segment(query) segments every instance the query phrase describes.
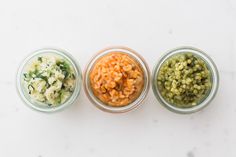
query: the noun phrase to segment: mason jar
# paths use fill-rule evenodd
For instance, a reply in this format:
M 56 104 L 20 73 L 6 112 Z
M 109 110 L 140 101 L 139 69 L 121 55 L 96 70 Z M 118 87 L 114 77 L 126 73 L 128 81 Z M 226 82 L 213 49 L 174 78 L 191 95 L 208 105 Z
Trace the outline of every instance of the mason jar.
M 88 98 L 96 107 L 104 111 L 112 113 L 121 113 L 129 111 L 140 106 L 142 102 L 145 98 L 146 97 L 149 90 L 150 80 L 149 68 L 148 67 L 142 56 L 141 57 L 138 53 L 131 49 L 126 47 L 119 46 L 112 47 L 106 48 L 100 51 L 92 57 L 87 66 L 84 73 L 84 88 Z M 140 66 L 143 72 L 144 83 L 143 86 L 142 90 L 140 94 L 137 98 L 127 105 L 125 106 L 112 106 L 105 104 L 107 103 L 102 101 L 97 97 L 95 95 L 92 89 L 90 79 L 90 75 L 91 71 L 96 64 L 98 60 L 102 59 L 100 58 L 115 52 L 116 52 L 127 55 L 137 62 Z
M 171 50 L 164 54 L 157 62 L 153 69 L 152 74 L 152 88 L 155 96 L 160 103 L 162 105 L 169 110 L 176 113 L 186 114 L 196 112 L 202 109 L 208 105 L 214 98 L 217 92 L 219 85 L 219 74 L 216 66 L 212 59 L 204 52 L 202 50 L 192 47 L 185 46 L 183 47 L 179 47 Z M 209 91 L 204 97 L 204 98 L 195 105 L 191 107 L 185 108 L 178 107 L 165 100 L 165 98 L 160 94 L 160 90 L 158 88 L 157 80 L 158 74 L 163 63 L 173 56 L 182 53 L 190 53 L 202 60 L 204 61 L 210 73 L 210 78 L 211 86 Z
M 74 103 L 79 94 L 81 89 L 82 79 L 82 75 L 81 70 L 75 59 L 67 52 L 63 50 L 59 49 L 47 48 L 44 49 L 36 50 L 23 60 L 23 62 L 21 63 L 17 73 L 17 78 L 16 83 L 18 92 L 20 97 L 26 105 L 32 109 L 43 112 L 48 113 L 54 112 L 65 109 L 67 107 Z M 73 69 L 75 76 L 75 86 L 73 91 L 71 95 L 64 103 L 56 105 L 57 106 L 50 106 L 42 102 L 38 101 L 34 99 L 29 95 L 27 87 L 25 86 L 24 77 L 24 73 L 26 73 L 26 69 L 29 64 L 37 58 L 45 55 L 54 56 L 58 56 L 64 59 L 70 64 Z

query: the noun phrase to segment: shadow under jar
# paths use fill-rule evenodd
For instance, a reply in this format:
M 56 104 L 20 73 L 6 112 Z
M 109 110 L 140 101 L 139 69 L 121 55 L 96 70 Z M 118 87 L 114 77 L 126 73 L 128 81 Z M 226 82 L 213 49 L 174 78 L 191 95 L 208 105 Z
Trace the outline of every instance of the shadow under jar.
M 109 47 L 98 52 L 91 60 L 87 66 L 85 70 L 84 79 L 84 85 L 85 91 L 89 99 L 95 106 L 104 111 L 114 113 L 121 113 L 129 111 L 139 106 L 146 96 L 148 92 L 149 88 L 150 80 L 149 70 L 147 65 L 142 57 L 133 50 L 129 48 L 125 47 Z
M 152 79 L 152 85 L 153 91 L 158 101 L 165 107 L 171 111 L 178 113 L 186 114 L 196 112 L 202 109 L 208 105 L 212 100 L 215 96 L 217 92 L 219 84 L 219 75 L 216 66 L 210 57 L 202 51 L 196 48 L 190 47 L 180 47 L 175 49 L 168 51 L 157 63 L 153 70 Z
M 64 109 L 73 103 L 74 103 L 80 92 L 82 80 L 82 76 L 80 68 L 75 61 L 72 56 L 63 50 L 59 49 L 53 49 L 50 48 L 46 49 L 41 49 L 34 52 L 24 59 L 20 66 L 18 70 L 17 77 L 17 86 L 18 92 L 21 98 L 29 107 L 38 111 L 49 113 L 58 111 Z

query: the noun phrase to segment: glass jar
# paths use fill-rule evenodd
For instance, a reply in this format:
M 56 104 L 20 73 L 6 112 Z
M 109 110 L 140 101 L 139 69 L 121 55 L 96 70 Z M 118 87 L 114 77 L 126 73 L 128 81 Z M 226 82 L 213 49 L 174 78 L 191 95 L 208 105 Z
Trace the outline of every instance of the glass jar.
M 89 99 L 95 106 L 104 111 L 112 113 L 121 113 L 126 112 L 138 107 L 145 98 L 146 97 L 149 90 L 150 82 L 150 76 L 148 67 L 146 63 L 142 57 L 132 49 L 125 47 L 110 47 L 102 50 L 97 53 L 90 61 L 87 66 L 85 70 L 84 77 L 84 88 L 87 95 Z M 126 54 L 137 62 L 140 66 L 143 72 L 144 78 L 144 85 L 142 89 L 141 93 L 137 98 L 127 105 L 126 106 L 118 107 L 109 106 L 97 98 L 94 94 L 91 87 L 90 80 L 90 73 L 97 61 L 101 58 L 108 54 L 112 53 L 115 52 Z
M 54 112 L 65 109 L 67 107 L 73 103 L 74 103 L 80 92 L 81 88 L 82 79 L 82 75 L 81 70 L 79 66 L 70 54 L 63 50 L 59 49 L 56 49 L 48 48 L 46 49 L 42 49 L 35 51 L 23 60 L 18 70 L 16 83 L 17 87 L 17 92 L 18 90 L 19 95 L 25 104 L 29 107 L 35 110 L 48 113 Z M 38 57 L 45 55 L 54 55 L 59 56 L 66 60 L 72 67 L 74 71 L 75 75 L 75 87 L 73 92 L 71 96 L 63 103 L 53 107 L 38 101 L 37 101 L 30 97 L 29 93 L 28 95 L 28 90 L 25 86 L 24 78 L 24 74 L 26 71 L 26 67 L 34 60 Z
M 171 111 L 178 113 L 185 114 L 197 112 L 205 107 L 212 101 L 216 94 L 218 89 L 219 83 L 219 76 L 217 68 L 213 61 L 207 54 L 200 50 L 196 48 L 192 47 L 186 47 L 188 46 L 184 47 L 181 47 L 173 49 L 164 54 L 154 67 L 152 74 L 152 88 L 155 96 L 160 103 L 165 107 Z M 205 63 L 210 72 L 211 78 L 211 83 L 212 85 L 209 92 L 208 93 L 200 102 L 192 107 L 187 108 L 183 108 L 177 107 L 171 104 L 164 99 L 160 93 L 157 83 L 157 78 L 160 68 L 165 61 L 174 55 L 182 53 L 187 53 L 191 53 L 196 56 L 203 60 Z

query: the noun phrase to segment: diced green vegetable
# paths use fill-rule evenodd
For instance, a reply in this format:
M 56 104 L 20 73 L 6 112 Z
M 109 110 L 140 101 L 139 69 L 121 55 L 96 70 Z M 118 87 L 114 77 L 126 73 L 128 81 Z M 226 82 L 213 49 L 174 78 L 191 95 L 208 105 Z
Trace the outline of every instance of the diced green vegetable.
M 209 92 L 211 88 L 211 77 L 210 72 L 204 60 L 199 57 L 194 55 L 191 53 L 186 52 L 172 56 L 169 58 L 162 64 L 157 77 L 157 85 L 160 92 L 163 98 L 174 106 L 182 108 L 188 108 L 197 105 L 200 101 L 206 97 Z

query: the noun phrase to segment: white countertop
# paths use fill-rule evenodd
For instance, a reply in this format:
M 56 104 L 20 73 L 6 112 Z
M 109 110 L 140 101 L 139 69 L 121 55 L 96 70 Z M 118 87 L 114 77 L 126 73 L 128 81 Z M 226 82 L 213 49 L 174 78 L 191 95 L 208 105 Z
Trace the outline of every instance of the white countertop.
M 236 93 L 236 0 L 230 0 L 116 0 L 102 0 L 98 1 L 86 0 L 82 1 L 76 0 L 23 0 L 19 1 L 15 0 L 1 1 L 0 2 L 0 39 L 1 59 L 0 66 L 1 70 L 0 83 L 1 106 L 0 115 L 0 157 L 122 157 L 144 157 L 236 157 L 236 105 L 234 100 Z M 78 60 L 82 70 L 93 54 L 105 47 L 113 45 L 122 45 L 130 47 L 140 53 L 149 64 L 150 70 L 163 53 L 170 49 L 184 45 L 194 46 L 201 49 L 209 54 L 217 65 L 220 73 L 220 86 L 217 96 L 209 106 L 202 111 L 189 115 L 181 115 L 175 114 L 162 107 L 155 98 L 151 89 L 146 100 L 141 107 L 134 111 L 116 115 L 103 112 L 94 107 L 82 91 L 76 103 L 64 111 L 53 114 L 43 114 L 32 110 L 25 106 L 16 93 L 15 82 L 16 71 L 22 59 L 34 50 L 46 47 L 54 47 L 67 50 Z

